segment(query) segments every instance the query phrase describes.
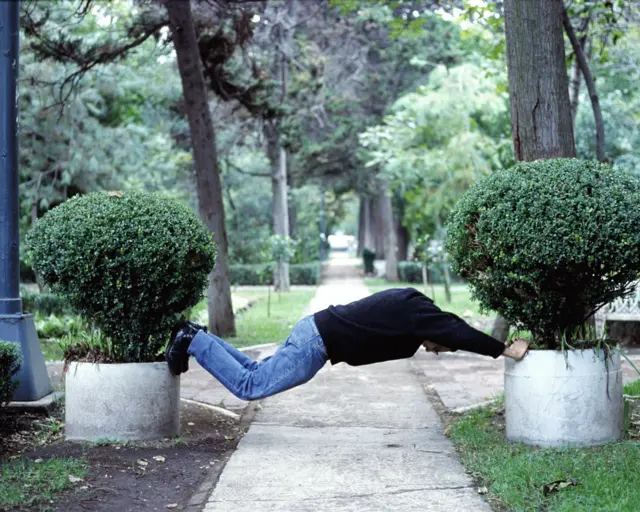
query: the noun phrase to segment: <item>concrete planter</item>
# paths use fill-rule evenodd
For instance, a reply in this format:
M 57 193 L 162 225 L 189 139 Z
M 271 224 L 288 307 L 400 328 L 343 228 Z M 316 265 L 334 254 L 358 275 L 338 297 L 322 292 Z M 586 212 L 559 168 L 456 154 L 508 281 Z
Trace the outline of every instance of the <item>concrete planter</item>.
M 623 435 L 623 419 L 624 411 L 620 354 L 610 353 L 606 358 L 603 351 L 596 355 L 596 350 L 570 351 L 565 354 L 559 351 L 532 351 L 520 362 L 505 358 L 505 400 L 506 436 L 508 440 L 527 444 L 551 447 L 556 446 L 592 446 L 620 440 Z
M 165 362 L 152 363 L 103 364 L 81 363 L 69 363 L 65 379 L 66 394 L 65 399 L 65 423 L 66 439 L 73 440 L 95 441 L 101 439 L 124 440 L 150 440 L 177 436 L 179 432 L 180 379 L 171 375 Z

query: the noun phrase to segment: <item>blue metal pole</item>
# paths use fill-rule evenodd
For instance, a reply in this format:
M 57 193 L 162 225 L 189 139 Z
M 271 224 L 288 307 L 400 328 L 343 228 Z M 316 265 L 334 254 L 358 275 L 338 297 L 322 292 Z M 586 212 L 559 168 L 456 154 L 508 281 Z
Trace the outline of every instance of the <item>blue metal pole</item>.
M 19 200 L 18 177 L 18 149 L 17 142 L 18 120 L 17 92 L 19 40 L 19 1 L 1 1 L 0 6 L 0 315 L 14 314 L 23 311 L 19 291 Z
M 19 0 L 0 0 L 0 340 L 18 343 L 23 357 L 23 365 L 16 377 L 19 384 L 14 396 L 15 401 L 34 402 L 51 392 L 51 386 L 32 315 L 23 313 L 20 295 L 19 236 L 19 185 L 18 162 L 18 68 L 19 46 Z

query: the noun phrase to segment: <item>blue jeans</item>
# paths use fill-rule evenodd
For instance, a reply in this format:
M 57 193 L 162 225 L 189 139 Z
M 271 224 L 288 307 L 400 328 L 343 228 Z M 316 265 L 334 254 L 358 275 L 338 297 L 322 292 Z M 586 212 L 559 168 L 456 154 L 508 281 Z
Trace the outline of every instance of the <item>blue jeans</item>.
M 328 359 L 327 350 L 316 326 L 313 316 L 307 316 L 298 322 L 285 342 L 281 345 L 273 356 L 267 357 L 258 363 L 217 336 L 200 331 L 191 342 L 188 352 L 195 357 L 199 364 L 217 379 L 231 392 L 237 397 L 244 400 L 256 400 L 279 393 L 308 382 L 325 364 Z

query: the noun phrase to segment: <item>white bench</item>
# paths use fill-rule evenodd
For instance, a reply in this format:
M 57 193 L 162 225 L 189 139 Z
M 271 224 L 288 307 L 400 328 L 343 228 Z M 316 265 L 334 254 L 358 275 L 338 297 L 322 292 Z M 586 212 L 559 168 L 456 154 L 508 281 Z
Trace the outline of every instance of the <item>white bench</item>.
M 605 306 L 595 315 L 596 319 L 596 328 L 598 336 L 602 335 L 605 325 L 607 321 L 636 322 L 640 322 L 640 282 L 637 284 L 634 292 L 624 297 L 620 298 Z

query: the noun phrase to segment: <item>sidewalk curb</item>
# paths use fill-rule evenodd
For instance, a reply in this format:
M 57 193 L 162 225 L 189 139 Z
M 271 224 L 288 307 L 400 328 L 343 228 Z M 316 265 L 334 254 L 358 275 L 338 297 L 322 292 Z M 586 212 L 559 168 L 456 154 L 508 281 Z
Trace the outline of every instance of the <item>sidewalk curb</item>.
M 218 464 L 210 470 L 195 492 L 191 497 L 187 504 L 182 510 L 189 512 L 201 512 L 205 506 L 229 460 L 235 451 L 234 450 Z M 241 427 L 248 429 L 257 413 L 261 408 L 258 401 L 248 403 L 239 420 Z

